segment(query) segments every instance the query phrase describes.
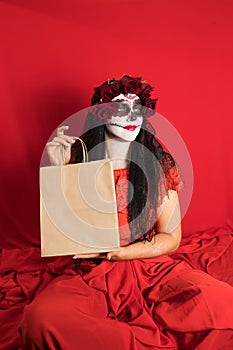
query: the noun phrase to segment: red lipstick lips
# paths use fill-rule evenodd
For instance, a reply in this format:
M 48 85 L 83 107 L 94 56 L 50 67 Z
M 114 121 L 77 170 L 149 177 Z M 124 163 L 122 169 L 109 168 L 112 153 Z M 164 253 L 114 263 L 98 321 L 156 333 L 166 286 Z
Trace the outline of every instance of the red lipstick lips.
M 133 131 L 138 127 L 134 125 L 127 125 L 129 126 L 125 126 L 124 129 L 131 131 Z

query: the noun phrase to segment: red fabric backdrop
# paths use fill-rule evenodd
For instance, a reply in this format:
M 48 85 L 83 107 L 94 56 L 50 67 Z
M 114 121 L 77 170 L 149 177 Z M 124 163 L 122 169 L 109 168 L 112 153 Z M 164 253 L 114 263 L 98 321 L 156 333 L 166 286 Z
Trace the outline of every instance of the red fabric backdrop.
M 158 111 L 174 125 L 182 136 L 190 152 L 194 170 L 194 191 L 190 207 L 183 221 L 184 236 L 213 227 L 232 227 L 232 187 L 233 169 L 231 151 L 232 132 L 231 121 L 233 111 L 232 96 L 233 76 L 232 72 L 233 52 L 232 40 L 233 36 L 232 14 L 233 4 L 231 0 L 204 1 L 200 0 L 124 0 L 92 0 L 86 1 L 66 0 L 62 1 L 48 0 L 33 1 L 29 0 L 0 1 L 0 27 L 1 43 L 0 66 L 1 78 L 0 95 L 1 117 L 1 173 L 0 230 L 1 246 L 5 248 L 17 248 L 39 246 L 39 205 L 38 172 L 42 152 L 48 138 L 57 125 L 74 112 L 89 105 L 93 87 L 100 84 L 108 77 L 119 77 L 124 73 L 143 77 L 156 87 L 156 92 L 159 97 Z
M 194 189 L 190 206 L 183 221 L 184 238 L 180 248 L 171 255 L 174 261 L 185 260 L 192 266 L 233 285 L 232 266 L 233 241 L 231 234 L 233 224 L 232 213 L 233 184 L 232 137 L 231 121 L 233 113 L 232 95 L 233 85 L 232 63 L 233 59 L 233 2 L 229 0 L 96 0 L 39 0 L 0 0 L 0 82 L 1 130 L 0 144 L 1 160 L 0 185 L 0 248 L 3 247 L 0 268 L 0 321 L 1 329 L 0 350 L 21 349 L 21 341 L 18 331 L 24 307 L 58 275 L 73 271 L 72 257 L 52 259 L 40 258 L 39 217 L 39 169 L 42 152 L 49 137 L 56 127 L 72 114 L 89 105 L 93 87 L 112 77 L 121 77 L 123 73 L 142 77 L 155 86 L 158 98 L 158 112 L 170 121 L 181 135 L 190 153 L 194 171 Z

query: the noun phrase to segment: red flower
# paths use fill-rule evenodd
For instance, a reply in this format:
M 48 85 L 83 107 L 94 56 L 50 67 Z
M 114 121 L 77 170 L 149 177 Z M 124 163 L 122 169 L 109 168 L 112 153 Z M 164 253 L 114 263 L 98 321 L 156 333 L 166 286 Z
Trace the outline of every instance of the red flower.
M 121 80 L 121 84 L 123 88 L 123 92 L 125 95 L 128 94 L 139 94 L 142 90 L 142 85 L 141 78 L 134 78 L 126 75 L 125 74 Z
M 155 99 L 147 98 L 145 101 L 145 106 L 153 110 L 154 110 L 156 105 L 157 99 Z
M 138 94 L 140 98 L 146 100 L 144 99 L 150 98 L 150 94 L 153 90 L 153 89 L 150 85 L 145 83 L 143 88 L 141 92 Z
M 98 88 L 97 88 L 94 90 L 98 89 L 99 95 L 102 103 L 103 102 L 110 102 L 113 98 L 117 96 L 121 93 L 118 84 L 105 84 L 107 85 L 102 85 Z

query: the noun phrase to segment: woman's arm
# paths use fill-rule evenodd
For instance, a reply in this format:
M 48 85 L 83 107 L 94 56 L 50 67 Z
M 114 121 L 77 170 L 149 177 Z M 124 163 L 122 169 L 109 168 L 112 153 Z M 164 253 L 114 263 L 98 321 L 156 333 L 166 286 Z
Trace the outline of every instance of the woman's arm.
M 139 241 L 135 243 L 125 247 L 121 247 L 120 250 L 112 252 L 99 254 L 94 254 L 76 255 L 75 257 L 82 258 L 90 258 L 97 257 L 112 260 L 126 260 L 142 258 L 149 258 L 158 256 L 166 254 L 176 250 L 179 246 L 181 238 L 181 219 L 179 201 L 178 196 L 176 191 L 170 190 L 168 194 L 165 198 L 163 204 L 159 207 L 158 211 L 157 230 L 158 233 L 153 237 L 152 241 Z
M 166 196 L 162 205 L 158 210 L 157 231 L 158 232 L 153 238 L 151 242 L 147 241 L 139 241 L 133 244 L 126 247 L 122 247 L 120 251 L 112 252 L 108 253 L 108 258 L 115 260 L 135 259 L 140 258 L 149 258 L 158 256 L 169 253 L 177 249 L 179 246 L 181 238 L 180 208 L 179 203 L 178 196 L 176 191 L 169 191 L 169 197 Z

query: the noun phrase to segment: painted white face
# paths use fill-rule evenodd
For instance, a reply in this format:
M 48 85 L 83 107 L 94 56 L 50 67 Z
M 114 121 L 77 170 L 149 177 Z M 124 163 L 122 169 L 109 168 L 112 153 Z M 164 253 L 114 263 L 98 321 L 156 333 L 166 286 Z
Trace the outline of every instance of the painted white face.
M 138 96 L 134 94 L 130 94 L 126 95 L 121 94 L 116 96 L 112 101 L 120 102 L 120 106 L 118 112 L 113 116 L 107 120 L 106 128 L 110 133 L 119 138 L 125 141 L 134 141 L 136 138 L 141 128 L 143 122 L 143 118 L 141 115 L 141 105 L 139 104 L 140 100 Z

